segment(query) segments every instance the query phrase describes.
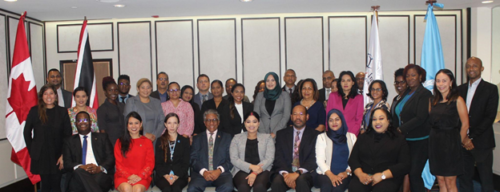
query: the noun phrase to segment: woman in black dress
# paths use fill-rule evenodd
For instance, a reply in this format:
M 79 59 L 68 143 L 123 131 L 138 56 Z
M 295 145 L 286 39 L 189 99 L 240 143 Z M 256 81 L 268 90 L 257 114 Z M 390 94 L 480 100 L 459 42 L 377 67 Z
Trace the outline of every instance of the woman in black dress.
M 103 78 L 102 85 L 105 93 L 106 99 L 102 105 L 97 109 L 98 124 L 101 133 L 107 133 L 110 140 L 114 148 L 116 140 L 124 134 L 124 130 L 123 127 L 125 127 L 124 122 L 125 122 L 123 114 L 125 104 L 118 101 L 118 87 L 116 83 L 112 77 L 108 76 Z
M 181 192 L 188 182 L 188 173 L 190 158 L 190 140 L 177 133 L 177 130 L 179 126 L 179 118 L 177 114 L 173 113 L 168 113 L 164 119 L 166 130 L 160 138 L 155 149 L 155 171 L 156 169 L 155 181 L 156 185 L 164 192 Z
M 377 108 L 371 114 L 369 126 L 364 134 L 360 134 L 354 146 L 349 159 L 349 165 L 354 174 L 349 186 L 349 191 L 358 192 L 370 191 L 377 192 L 397 192 L 399 189 L 404 177 L 410 171 L 410 157 L 408 145 L 403 135 L 396 130 L 392 123 L 391 114 L 385 108 Z
M 51 191 L 56 192 L 61 191 L 61 174 L 60 170 L 63 168 L 62 151 L 63 139 L 72 135 L 72 129 L 67 109 L 58 105 L 58 98 L 56 89 L 53 85 L 45 84 L 38 93 L 38 105 L 31 108 L 27 117 L 24 129 L 24 139 L 31 158 L 31 172 L 34 174 L 40 174 L 42 184 L 41 192 L 47 192 Z
M 454 76 L 450 70 L 446 69 L 442 69 L 435 75 L 434 92 L 434 96 L 430 108 L 430 123 L 432 128 L 430 133 L 429 144 L 429 164 L 432 175 L 436 175 L 441 190 L 448 191 L 457 191 L 456 180 L 457 176 L 463 173 L 464 167 L 462 155 L 462 141 L 466 138 L 469 124 L 468 114 L 466 104 L 463 98 L 459 95 Z

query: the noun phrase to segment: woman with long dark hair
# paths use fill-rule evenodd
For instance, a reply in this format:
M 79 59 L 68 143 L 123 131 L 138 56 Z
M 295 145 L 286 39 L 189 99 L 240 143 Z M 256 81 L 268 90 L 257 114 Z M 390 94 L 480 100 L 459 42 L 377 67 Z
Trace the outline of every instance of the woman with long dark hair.
M 381 80 L 374 80 L 369 86 L 367 96 L 369 96 L 372 101 L 365 106 L 363 117 L 362 125 L 360 131 L 362 134 L 365 131 L 367 126 L 368 126 L 369 118 L 373 110 L 377 108 L 383 108 L 389 111 L 390 107 L 391 106 L 387 103 L 388 91 L 385 82 Z
M 326 112 L 324 107 L 321 102 L 317 102 L 319 97 L 319 93 L 317 85 L 315 80 L 309 78 L 302 81 L 298 85 L 298 91 L 300 98 L 293 106 L 300 105 L 304 106 L 307 110 L 309 117 L 306 123 L 307 127 L 317 130 L 319 132 L 325 131 Z
M 194 101 L 194 89 L 193 87 L 189 85 L 186 85 L 181 88 L 181 94 L 180 96 L 182 100 L 187 102 L 190 103 L 193 109 L 194 115 L 194 128 L 193 135 L 194 135 L 200 132 L 199 130 L 201 129 L 199 124 L 197 120 L 200 114 L 200 106 L 195 102 Z
M 261 120 L 259 130 L 260 133 L 266 133 L 270 134 L 274 139 L 276 132 L 280 130 L 285 129 L 290 118 L 291 110 L 291 101 L 289 93 L 283 92 L 279 83 L 279 79 L 277 74 L 273 72 L 268 72 L 264 78 L 266 86 L 264 92 L 258 94 L 255 101 L 254 106 L 254 110 L 261 116 Z
M 31 158 L 31 173 L 40 175 L 43 184 L 41 190 L 42 192 L 57 191 L 61 191 L 61 185 L 60 185 L 62 173 L 59 171 L 63 168 L 62 147 L 64 138 L 71 136 L 72 131 L 67 109 L 58 105 L 57 89 L 52 85 L 46 83 L 40 90 L 38 94 L 38 105 L 31 108 L 27 116 L 23 134 L 26 146 Z
M 112 77 L 108 76 L 109 77 L 104 77 L 102 83 L 106 99 L 102 105 L 97 109 L 98 124 L 100 128 L 100 132 L 107 134 L 113 146 L 116 142 L 116 140 L 124 134 L 124 129 L 123 129 L 125 121 L 124 118 L 123 113 L 125 105 L 117 100 L 118 94 L 118 87 L 115 81 Z
M 224 99 L 223 98 L 222 96 L 224 88 L 223 87 L 223 83 L 219 80 L 213 80 L 211 84 L 211 93 L 213 94 L 213 98 L 203 102 L 200 112 L 200 114 L 203 114 L 210 109 L 214 109 L 215 110 L 220 114 L 221 114 L 223 108 L 227 105 L 228 105 L 228 101 Z M 205 131 L 206 131 L 206 127 L 204 123 L 203 117 L 202 116 L 204 115 L 199 115 L 197 120 L 197 124 L 199 125 L 198 133 Z
M 349 165 L 353 172 L 353 177 L 349 185 L 349 191 L 362 192 L 376 191 L 393 192 L 399 191 L 401 185 L 404 177 L 410 170 L 410 157 L 408 145 L 404 137 L 392 124 L 391 114 L 385 108 L 377 108 L 371 113 L 369 126 L 364 134 L 359 135 L 358 139 L 353 148 L 349 160 Z
M 164 123 L 166 130 L 157 142 L 155 154 L 155 168 L 156 172 L 155 179 L 156 186 L 164 192 L 180 192 L 188 184 L 188 172 L 190 160 L 190 143 L 189 139 L 179 135 L 177 130 L 180 124 L 179 116 L 174 113 L 168 113 L 165 118 Z
M 469 127 L 469 121 L 467 109 L 465 101 L 459 94 L 453 73 L 447 69 L 442 69 L 435 75 L 435 81 L 433 90 L 434 94 L 430 108 L 430 114 L 429 121 L 431 126 L 431 130 L 429 138 L 429 164 L 431 173 L 436 176 L 441 190 L 450 191 L 457 191 L 456 179 L 458 175 L 463 174 L 464 161 L 462 153 L 462 141 L 466 138 Z
M 238 83 L 233 86 L 231 90 L 231 94 L 228 98 L 228 105 L 224 106 L 221 110 L 221 130 L 232 135 L 233 136 L 240 133 L 247 131 L 243 124 L 244 120 L 243 115 L 253 111 L 253 104 L 243 101 L 245 96 L 245 87 L 241 84 Z
M 342 112 L 345 118 L 347 125 L 349 129 L 348 132 L 358 135 L 360 130 L 363 114 L 364 101 L 362 95 L 358 94 L 358 86 L 356 83 L 356 79 L 351 71 L 342 71 L 339 76 L 339 81 L 337 82 L 338 92 L 332 92 L 329 97 L 326 109 L 326 111 L 330 111 L 332 109 L 336 109 Z
M 68 109 L 69 116 L 71 121 L 72 129 L 72 133 L 73 135 L 78 134 L 78 132 L 75 124 L 76 114 L 80 111 L 84 111 L 88 112 L 90 116 L 91 126 L 91 131 L 94 132 L 99 132 L 96 109 L 92 108 L 88 106 L 88 101 L 89 97 L 88 96 L 88 92 L 85 87 L 77 87 L 73 92 L 73 96 L 76 104 L 75 107 L 69 108 Z
M 114 183 L 117 190 L 121 192 L 144 191 L 149 188 L 151 180 L 151 176 L 155 163 L 155 159 L 152 141 L 141 134 L 143 134 L 143 122 L 141 117 L 137 112 L 133 111 L 126 116 L 127 123 L 124 135 L 118 139 L 115 145 L 114 153 L 116 164 L 116 170 Z
M 348 165 L 348 161 L 357 138 L 354 134 L 347 132 L 348 128 L 343 115 L 338 109 L 332 109 L 328 114 L 328 123 L 329 129 L 324 133 L 319 134 L 316 141 L 316 162 L 318 166 L 316 171 L 318 174 L 314 181 L 314 185 L 322 191 L 329 192 L 333 191 L 338 192 L 344 192 L 348 187 L 351 179 L 352 171 Z

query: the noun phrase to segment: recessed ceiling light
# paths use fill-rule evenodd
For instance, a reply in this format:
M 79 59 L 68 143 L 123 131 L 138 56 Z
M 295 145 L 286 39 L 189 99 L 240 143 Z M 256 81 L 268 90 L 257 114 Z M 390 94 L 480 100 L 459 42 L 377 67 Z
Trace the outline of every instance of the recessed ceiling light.
M 486 0 L 481 2 L 484 4 L 492 3 L 495 1 L 491 0 Z
M 241 0 L 241 2 L 251 2 L 253 0 Z
M 126 6 L 122 4 L 115 4 L 114 6 L 118 8 L 122 8 Z
M 18 0 L 5 0 L 3 1 L 10 2 L 16 2 Z

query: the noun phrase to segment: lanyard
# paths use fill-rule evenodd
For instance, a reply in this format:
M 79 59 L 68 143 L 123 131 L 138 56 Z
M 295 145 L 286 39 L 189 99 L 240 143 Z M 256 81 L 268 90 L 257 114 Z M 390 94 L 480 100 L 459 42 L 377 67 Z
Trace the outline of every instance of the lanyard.
M 170 156 L 171 161 L 173 161 L 173 157 L 176 144 L 176 141 L 173 142 L 173 145 L 171 141 L 169 141 Z

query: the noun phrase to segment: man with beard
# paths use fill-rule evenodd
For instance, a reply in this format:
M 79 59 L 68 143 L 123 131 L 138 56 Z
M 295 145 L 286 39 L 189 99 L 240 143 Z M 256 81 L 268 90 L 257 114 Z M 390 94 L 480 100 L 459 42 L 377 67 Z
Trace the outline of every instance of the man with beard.
M 133 97 L 133 95 L 130 95 L 129 92 L 131 87 L 130 84 L 130 77 L 127 75 L 123 74 L 119 76 L 118 81 L 118 89 L 119 93 L 118 97 L 118 101 L 125 104 L 128 98 Z
M 69 108 L 71 108 L 72 98 L 72 93 L 61 88 L 62 78 L 60 71 L 54 68 L 49 70 L 46 81 L 48 82 L 46 83 L 53 85 L 57 89 L 58 101 L 58 105 L 62 107 Z

